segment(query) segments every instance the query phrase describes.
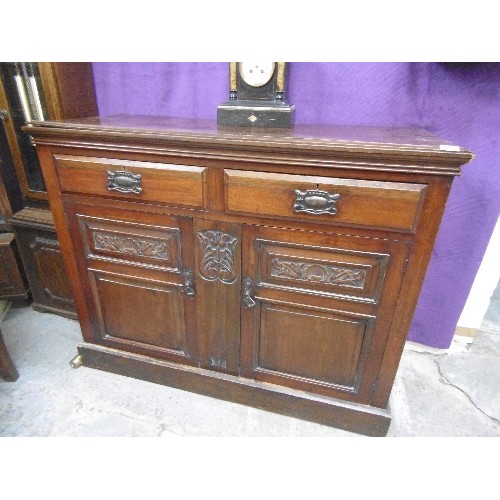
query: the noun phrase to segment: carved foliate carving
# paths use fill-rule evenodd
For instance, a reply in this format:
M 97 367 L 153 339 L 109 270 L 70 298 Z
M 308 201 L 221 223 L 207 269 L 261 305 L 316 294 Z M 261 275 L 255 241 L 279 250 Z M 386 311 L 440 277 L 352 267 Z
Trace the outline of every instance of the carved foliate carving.
M 94 247 L 98 250 L 105 250 L 127 255 L 141 256 L 169 261 L 169 257 L 166 243 L 152 239 L 140 239 L 135 237 L 125 236 L 120 236 L 103 232 L 93 232 Z
M 231 284 L 235 282 L 237 278 L 234 262 L 234 252 L 238 239 L 231 234 L 215 230 L 207 230 L 197 232 L 201 250 L 201 258 L 199 266 L 199 272 L 202 277 L 209 281 L 214 281 L 218 280 L 226 284 Z
M 271 262 L 271 276 L 298 280 L 319 283 L 356 288 L 360 289 L 364 288 L 367 272 L 366 270 L 360 269 L 343 268 L 325 264 L 313 263 L 273 258 Z

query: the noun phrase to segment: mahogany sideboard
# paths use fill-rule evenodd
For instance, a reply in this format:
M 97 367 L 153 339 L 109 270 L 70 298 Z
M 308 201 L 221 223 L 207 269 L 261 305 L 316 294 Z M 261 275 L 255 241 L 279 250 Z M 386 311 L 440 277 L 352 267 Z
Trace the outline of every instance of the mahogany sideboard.
M 390 422 L 389 396 L 452 181 L 473 154 L 419 129 L 390 129 L 363 127 L 296 126 L 288 130 L 217 127 L 216 121 L 127 116 L 114 116 L 78 120 L 33 122 L 26 129 L 36 144 L 58 236 L 72 289 L 84 342 L 78 345 L 78 364 L 125 375 L 369 435 L 386 435 Z

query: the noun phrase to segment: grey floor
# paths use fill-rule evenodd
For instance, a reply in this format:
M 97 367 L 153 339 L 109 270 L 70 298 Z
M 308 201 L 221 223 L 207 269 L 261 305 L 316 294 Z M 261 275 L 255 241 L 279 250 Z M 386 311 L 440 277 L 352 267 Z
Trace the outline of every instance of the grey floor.
M 82 340 L 78 323 L 55 315 L 35 312 L 32 308 L 11 306 L 5 315 L 1 326 L 5 342 L 20 374 L 19 380 L 11 384 L 0 380 L 0 436 L 120 436 L 167 437 L 188 436 L 337 437 L 358 435 L 336 429 L 162 386 L 86 368 L 72 369 L 67 362 L 76 354 L 76 345 Z M 391 397 L 393 419 L 388 436 L 500 436 L 500 286 L 492 301 L 479 333 L 471 344 L 456 342 L 446 351 L 431 349 L 408 341 L 403 355 Z

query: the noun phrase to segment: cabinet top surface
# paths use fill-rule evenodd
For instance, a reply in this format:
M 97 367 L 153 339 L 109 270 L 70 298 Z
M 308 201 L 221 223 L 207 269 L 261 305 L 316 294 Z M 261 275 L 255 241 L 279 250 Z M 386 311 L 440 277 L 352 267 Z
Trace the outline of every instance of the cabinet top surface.
M 362 155 L 371 154 L 432 159 L 441 162 L 450 162 L 459 165 L 466 163 L 474 156 L 467 150 L 435 136 L 422 128 L 394 128 L 384 127 L 329 125 L 296 125 L 289 129 L 280 129 L 218 126 L 216 120 L 125 115 L 56 121 L 32 122 L 25 128 L 34 138 L 36 143 L 45 143 L 50 140 L 67 138 L 70 142 L 98 140 L 151 144 L 170 143 L 205 144 L 207 148 L 235 149 L 253 151 L 272 148 L 279 150 L 313 150 L 319 154 L 342 153 Z

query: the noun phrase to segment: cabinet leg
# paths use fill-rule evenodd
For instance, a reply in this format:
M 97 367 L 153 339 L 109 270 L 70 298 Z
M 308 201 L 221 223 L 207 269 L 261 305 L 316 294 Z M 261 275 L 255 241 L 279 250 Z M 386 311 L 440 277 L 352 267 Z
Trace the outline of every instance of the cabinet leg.
M 69 363 L 71 368 L 77 369 L 78 368 L 82 365 L 83 360 L 83 356 L 81 354 L 77 354 Z
M 13 382 L 18 379 L 19 375 L 11 359 L 4 342 L 2 334 L 0 329 L 0 375 L 2 379 L 9 382 Z

